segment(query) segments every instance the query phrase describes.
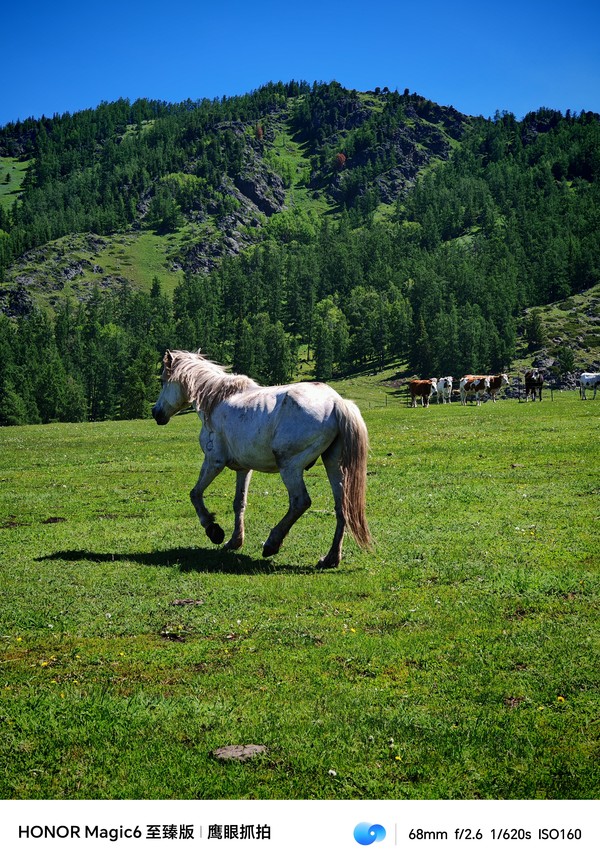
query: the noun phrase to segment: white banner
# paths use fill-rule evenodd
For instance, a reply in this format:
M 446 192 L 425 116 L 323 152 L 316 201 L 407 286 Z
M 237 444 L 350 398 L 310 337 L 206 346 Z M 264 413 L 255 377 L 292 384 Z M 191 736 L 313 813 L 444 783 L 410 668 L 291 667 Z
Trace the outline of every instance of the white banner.
M 438 863 L 445 867 L 542 865 L 551 867 L 600 865 L 600 838 L 597 801 L 209 801 L 3 801 L 1 806 L 0 845 L 3 863 L 31 867 L 50 862 L 66 867 L 129 867 L 138 861 L 146 867 L 164 867 L 165 863 L 192 865 L 255 865 L 281 867 L 291 859 L 318 867 L 322 864 L 365 865 L 398 865 Z

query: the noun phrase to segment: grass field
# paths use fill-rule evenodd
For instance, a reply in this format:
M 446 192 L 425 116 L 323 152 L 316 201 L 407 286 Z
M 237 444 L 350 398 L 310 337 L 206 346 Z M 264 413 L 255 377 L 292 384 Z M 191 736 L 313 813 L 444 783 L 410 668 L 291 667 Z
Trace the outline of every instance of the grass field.
M 261 559 L 261 543 L 287 506 L 279 477 L 255 474 L 251 483 L 244 553 L 234 554 L 209 546 L 187 496 L 199 468 L 198 421 L 194 414 L 177 417 L 164 429 L 149 421 L 0 429 L 0 733 L 0 799 L 169 799 L 363 799 L 575 799 L 600 797 L 599 489 L 598 432 L 600 404 L 568 392 L 536 404 L 505 401 L 476 408 L 456 405 L 410 410 L 397 398 L 371 409 L 364 381 L 358 398 L 370 431 L 369 517 L 377 548 L 369 555 L 347 540 L 342 567 L 322 574 L 313 567 L 331 543 L 334 525 L 331 495 L 320 463 L 306 475 L 313 503 L 274 560 Z M 233 473 L 225 471 L 206 496 L 228 530 L 232 525 Z M 243 742 L 265 745 L 268 752 L 244 764 L 217 761 L 213 749 Z

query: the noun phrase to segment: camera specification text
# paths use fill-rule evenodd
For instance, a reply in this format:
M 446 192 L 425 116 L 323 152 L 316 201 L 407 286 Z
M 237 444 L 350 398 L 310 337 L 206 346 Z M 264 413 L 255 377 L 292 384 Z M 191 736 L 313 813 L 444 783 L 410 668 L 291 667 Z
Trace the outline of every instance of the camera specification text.
M 414 827 L 407 831 L 408 840 L 415 841 L 429 842 L 454 840 L 459 841 L 479 841 L 483 840 L 502 841 L 578 841 L 583 839 L 582 829 L 578 828 L 554 827 L 539 827 L 535 828 L 507 827 L 477 828 L 463 827 L 447 830 Z

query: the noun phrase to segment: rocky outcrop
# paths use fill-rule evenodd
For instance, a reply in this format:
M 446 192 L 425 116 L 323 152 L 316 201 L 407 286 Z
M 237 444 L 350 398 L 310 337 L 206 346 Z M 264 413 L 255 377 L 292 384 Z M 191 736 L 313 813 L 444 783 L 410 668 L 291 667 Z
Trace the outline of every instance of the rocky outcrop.
M 70 235 L 27 252 L 7 270 L 5 281 L 0 287 L 0 311 L 11 317 L 25 315 L 30 312 L 33 306 L 33 299 L 43 295 L 51 305 L 55 304 L 67 286 L 74 293 L 75 297 L 86 298 L 91 292 L 90 281 L 85 278 L 90 275 L 103 273 L 103 267 L 92 261 L 93 257 L 103 251 L 109 243 L 106 239 L 92 233 Z
M 268 217 L 282 210 L 285 202 L 285 191 L 280 177 L 263 166 L 255 164 L 253 172 L 248 170 L 236 176 L 235 185 L 242 195 L 251 201 L 256 208 Z

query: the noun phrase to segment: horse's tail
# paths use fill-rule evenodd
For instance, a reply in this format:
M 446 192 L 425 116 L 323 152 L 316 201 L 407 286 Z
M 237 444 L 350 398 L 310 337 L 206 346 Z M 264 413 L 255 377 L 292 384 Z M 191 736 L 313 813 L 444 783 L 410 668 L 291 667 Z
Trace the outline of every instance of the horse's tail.
M 358 407 L 351 401 L 340 399 L 336 404 L 336 415 L 340 431 L 341 447 L 341 460 L 340 464 L 343 476 L 343 486 L 342 508 L 346 524 L 358 545 L 368 549 L 372 547 L 372 540 L 366 517 L 366 493 L 367 461 L 369 442 L 367 429 Z

